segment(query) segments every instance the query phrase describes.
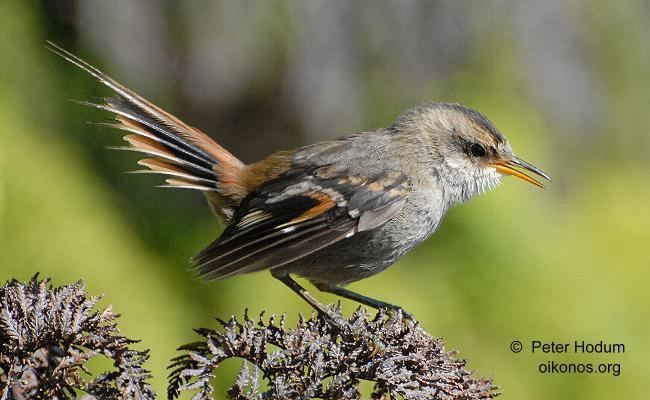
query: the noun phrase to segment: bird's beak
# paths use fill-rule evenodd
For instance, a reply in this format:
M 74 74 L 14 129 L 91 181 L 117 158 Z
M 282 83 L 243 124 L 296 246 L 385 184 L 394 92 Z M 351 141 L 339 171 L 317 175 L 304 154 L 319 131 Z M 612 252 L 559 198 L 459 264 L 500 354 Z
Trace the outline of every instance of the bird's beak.
M 512 175 L 537 186 L 545 189 L 545 187 L 542 183 L 528 175 L 514 168 L 520 168 L 531 172 L 548 180 L 551 178 L 545 173 L 539 169 L 513 155 L 512 159 L 505 161 L 498 161 L 490 164 L 499 172 L 506 175 Z

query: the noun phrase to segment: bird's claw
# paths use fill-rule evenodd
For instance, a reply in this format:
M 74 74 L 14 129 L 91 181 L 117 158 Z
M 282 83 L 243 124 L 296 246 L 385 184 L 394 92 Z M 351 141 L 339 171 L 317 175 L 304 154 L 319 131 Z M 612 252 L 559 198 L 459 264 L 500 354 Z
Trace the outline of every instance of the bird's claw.
M 373 355 L 380 353 L 382 353 L 385 346 L 375 336 L 364 330 L 358 327 L 354 327 L 340 315 L 333 312 L 329 312 L 325 314 L 328 321 L 339 331 L 341 335 L 350 338 L 355 341 L 365 338 L 367 340 L 372 343 Z
M 341 332 L 352 331 L 352 327 L 350 325 L 348 321 L 347 321 L 339 315 L 338 315 L 331 313 L 327 313 L 326 316 L 330 323 L 335 327 Z
M 388 313 L 401 313 L 402 317 L 411 321 L 415 321 L 415 317 L 410 313 L 404 310 L 402 307 L 390 304 L 385 307 L 385 308 Z

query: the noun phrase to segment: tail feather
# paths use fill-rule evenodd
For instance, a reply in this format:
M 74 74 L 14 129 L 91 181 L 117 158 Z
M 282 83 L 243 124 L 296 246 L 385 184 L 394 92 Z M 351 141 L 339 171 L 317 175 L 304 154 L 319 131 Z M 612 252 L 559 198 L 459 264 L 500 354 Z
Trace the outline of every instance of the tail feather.
M 208 165 L 214 165 L 218 160 L 212 156 L 207 154 L 198 147 L 190 145 L 167 127 L 158 125 L 144 119 L 135 111 L 127 112 L 116 107 L 116 102 L 117 98 L 106 98 L 104 104 L 81 101 L 77 101 L 79 104 L 99 109 L 113 113 L 117 115 L 113 122 L 95 122 L 90 124 L 100 126 L 104 126 L 133 133 L 134 134 L 150 138 L 172 149 L 182 152 L 187 156 L 191 157 Z
M 164 181 L 168 184 L 164 185 L 160 185 L 157 187 L 166 188 L 175 188 L 190 189 L 207 192 L 216 192 L 217 189 L 207 186 L 198 184 L 187 180 L 181 179 L 167 179 Z
M 185 139 L 187 144 L 192 144 L 211 155 L 220 162 L 242 167 L 243 163 L 204 133 L 199 130 L 188 125 L 176 117 L 170 114 L 119 83 L 105 73 L 64 49 L 49 41 L 46 47 L 51 51 L 84 70 L 114 91 L 118 96 L 107 100 L 113 111 L 123 115 L 127 118 L 137 120 L 135 117 L 139 116 L 162 125 L 161 131 L 171 130 L 170 134 L 171 138 Z M 111 100 L 115 103 L 110 104 Z
M 118 114 L 117 121 L 124 126 L 132 129 L 137 134 L 148 137 L 176 150 L 183 152 L 188 156 L 208 164 L 213 165 L 219 162 L 219 158 L 207 153 L 204 149 L 183 137 L 177 127 L 169 126 L 154 119 L 146 118 L 147 116 L 142 114 L 140 110 L 130 110 L 127 103 L 122 103 L 124 99 L 118 97 L 107 99 L 108 110 Z
M 138 164 L 149 169 L 131 171 L 131 173 L 158 174 L 169 176 L 176 178 L 181 178 L 185 180 L 197 183 L 210 184 L 214 182 L 209 179 L 202 178 L 198 176 L 189 174 L 184 170 L 173 165 L 174 164 L 167 163 L 158 159 L 150 158 L 138 161 Z
M 139 161 L 140 165 L 150 169 L 150 172 L 170 176 L 166 181 L 165 187 L 185 188 L 204 191 L 214 211 L 227 218 L 232 212 L 233 199 L 227 198 L 235 195 L 241 198 L 245 193 L 233 193 L 231 186 L 238 189 L 245 186 L 240 184 L 242 174 L 247 169 L 243 163 L 204 133 L 197 129 L 188 125 L 119 83 L 101 71 L 72 54 L 48 41 L 46 48 L 87 72 L 116 93 L 114 97 L 106 98 L 102 104 L 82 102 L 83 104 L 101 109 L 116 114 L 115 122 L 100 124 L 130 132 L 124 138 L 130 146 L 113 148 L 144 153 L 150 157 Z M 216 192 L 209 195 L 205 192 Z

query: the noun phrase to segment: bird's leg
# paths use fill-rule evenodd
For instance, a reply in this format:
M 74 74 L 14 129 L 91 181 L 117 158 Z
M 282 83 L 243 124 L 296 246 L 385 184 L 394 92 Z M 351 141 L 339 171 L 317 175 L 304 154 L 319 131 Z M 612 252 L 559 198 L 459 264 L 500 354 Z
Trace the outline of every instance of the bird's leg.
M 276 273 L 272 272 L 272 276 L 279 280 L 291 289 L 321 314 L 325 316 L 333 322 L 339 330 L 343 331 L 349 328 L 349 324 L 341 316 L 336 314 L 329 309 L 315 298 L 294 280 L 293 280 L 289 274 L 285 273 Z
M 315 285 L 319 290 L 337 295 L 360 303 L 377 309 L 386 309 L 395 311 L 400 310 L 403 316 L 412 320 L 414 319 L 412 315 L 399 306 L 379 300 L 371 298 L 349 290 L 339 286 L 328 284 L 316 283 Z

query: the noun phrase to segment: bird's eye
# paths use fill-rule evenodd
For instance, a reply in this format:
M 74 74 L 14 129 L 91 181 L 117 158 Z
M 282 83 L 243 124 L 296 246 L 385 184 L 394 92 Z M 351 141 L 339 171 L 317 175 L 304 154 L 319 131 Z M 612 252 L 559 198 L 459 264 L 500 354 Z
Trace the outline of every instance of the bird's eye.
M 473 143 L 470 148 L 471 154 L 476 157 L 480 157 L 485 156 L 486 152 L 485 148 L 481 145 L 477 143 Z

